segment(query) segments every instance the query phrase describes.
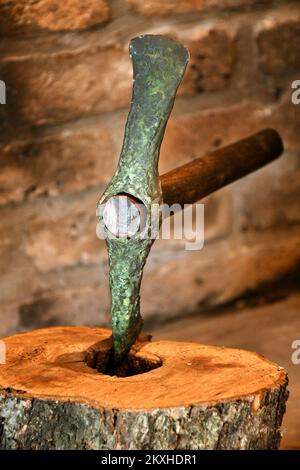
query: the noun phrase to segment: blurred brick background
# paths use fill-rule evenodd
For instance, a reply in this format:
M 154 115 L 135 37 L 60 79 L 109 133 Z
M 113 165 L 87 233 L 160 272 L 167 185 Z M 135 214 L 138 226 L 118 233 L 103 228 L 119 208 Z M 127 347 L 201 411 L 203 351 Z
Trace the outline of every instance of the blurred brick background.
M 257 312 L 256 321 L 245 330 L 241 321 L 241 337 L 256 336 L 262 324 L 262 305 L 296 296 L 298 300 L 280 307 L 281 315 L 274 316 L 274 322 L 282 321 L 283 333 L 278 332 L 269 341 L 276 342 L 279 335 L 284 343 L 282 357 L 276 357 L 276 343 L 269 356 L 289 367 L 290 343 L 300 335 L 299 302 L 300 262 L 300 107 L 291 103 L 291 82 L 300 78 L 300 7 L 298 1 L 214 0 L 34 0 L 3 0 L 0 4 L 0 78 L 7 84 L 7 105 L 0 105 L 0 234 L 0 336 L 37 327 L 62 324 L 109 324 L 109 298 L 105 242 L 96 239 L 95 205 L 117 164 L 131 93 L 132 70 L 128 52 L 129 38 L 145 33 L 172 35 L 189 48 L 191 59 L 167 128 L 160 159 L 160 169 L 162 173 L 218 147 L 231 143 L 264 127 L 274 127 L 282 134 L 286 150 L 284 158 L 205 199 L 205 248 L 199 252 L 185 252 L 183 241 L 157 240 L 146 266 L 142 290 L 142 308 L 148 329 L 169 335 L 165 323 L 181 326 L 173 337 L 205 341 L 201 328 L 185 336 L 183 322 L 194 316 L 193 322 L 230 310 L 241 314 L 250 307 Z M 232 338 L 231 344 L 263 351 L 261 346 Z M 300 441 L 299 431 L 290 434 L 292 442 Z M 218 339 L 210 335 L 206 341 L 218 343 Z M 267 341 L 269 331 L 267 326 L 263 334 Z

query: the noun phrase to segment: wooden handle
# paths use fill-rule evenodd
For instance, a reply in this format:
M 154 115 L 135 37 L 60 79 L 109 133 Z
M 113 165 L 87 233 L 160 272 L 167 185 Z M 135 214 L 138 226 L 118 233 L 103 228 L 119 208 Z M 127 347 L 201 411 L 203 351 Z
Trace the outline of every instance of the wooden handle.
M 283 151 L 283 144 L 280 135 L 274 129 L 265 129 L 249 137 L 230 145 L 210 153 L 204 157 L 196 159 L 165 174 L 160 177 L 162 188 L 164 203 L 170 205 L 177 203 L 182 204 L 191 204 L 234 181 L 256 170 L 280 156 Z

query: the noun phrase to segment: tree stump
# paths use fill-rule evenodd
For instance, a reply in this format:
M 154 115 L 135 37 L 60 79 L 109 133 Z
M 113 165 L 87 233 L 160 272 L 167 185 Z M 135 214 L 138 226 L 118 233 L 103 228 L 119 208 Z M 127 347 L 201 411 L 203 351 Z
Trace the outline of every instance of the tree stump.
M 149 338 L 141 337 L 130 354 L 127 365 L 114 372 L 109 369 L 109 353 L 111 346 L 111 331 L 107 329 L 82 327 L 57 327 L 38 330 L 5 338 L 6 352 L 6 364 L 0 365 L 0 448 L 5 449 L 243 449 L 277 449 L 280 442 L 280 428 L 287 398 L 287 375 L 282 368 L 253 352 L 191 343 L 162 341 L 150 342 Z

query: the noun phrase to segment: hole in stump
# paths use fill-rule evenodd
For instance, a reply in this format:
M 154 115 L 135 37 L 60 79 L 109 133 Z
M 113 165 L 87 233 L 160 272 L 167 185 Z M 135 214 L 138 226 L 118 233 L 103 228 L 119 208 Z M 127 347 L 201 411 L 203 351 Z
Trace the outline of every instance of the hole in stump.
M 121 377 L 128 377 L 140 374 L 143 374 L 162 366 L 162 359 L 159 357 L 153 354 L 138 352 L 134 351 L 129 353 L 121 364 L 115 364 L 113 360 L 113 351 L 111 345 L 111 340 L 109 339 L 95 345 L 87 351 L 87 354 L 85 360 L 88 366 L 105 375 Z

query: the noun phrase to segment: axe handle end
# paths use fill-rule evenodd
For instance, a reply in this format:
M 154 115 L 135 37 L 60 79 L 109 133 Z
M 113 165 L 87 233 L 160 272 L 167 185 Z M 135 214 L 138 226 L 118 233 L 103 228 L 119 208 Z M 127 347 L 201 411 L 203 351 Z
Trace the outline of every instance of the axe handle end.
M 277 131 L 273 129 L 265 129 L 257 133 L 235 143 L 214 151 L 203 157 L 196 159 L 165 174 L 160 177 L 163 195 L 163 203 L 170 205 L 177 203 L 181 205 L 194 203 L 221 188 L 256 170 L 279 157 L 283 151 L 283 143 L 281 138 Z

